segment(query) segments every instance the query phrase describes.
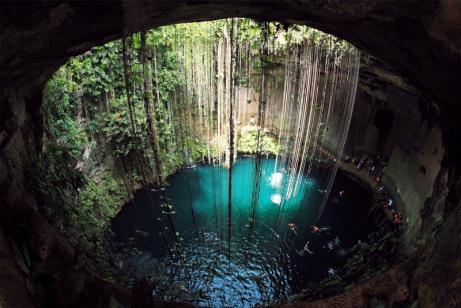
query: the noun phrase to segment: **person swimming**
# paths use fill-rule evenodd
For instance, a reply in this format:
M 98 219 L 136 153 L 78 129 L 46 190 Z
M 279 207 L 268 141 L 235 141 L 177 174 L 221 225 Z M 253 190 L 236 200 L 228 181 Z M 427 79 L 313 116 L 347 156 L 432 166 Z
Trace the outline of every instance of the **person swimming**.
M 332 268 L 329 268 L 328 270 L 328 274 L 330 278 L 332 278 L 336 279 L 341 280 L 341 279 L 337 273 L 337 271 Z
M 393 215 L 393 221 L 395 225 L 399 225 L 402 224 L 402 212 L 398 212 Z
M 288 226 L 289 230 L 292 231 L 296 236 L 297 234 L 297 226 L 293 223 L 289 223 Z
M 303 249 L 297 253 L 301 256 L 304 256 L 306 252 L 307 253 L 310 255 L 311 255 L 315 254 L 309 249 L 309 241 L 307 241 Z
M 394 202 L 392 198 L 389 198 L 387 204 L 388 207 L 390 208 L 394 208 Z
M 320 227 L 313 225 L 311 227 L 311 232 L 314 233 L 321 233 L 321 232 L 329 230 L 329 227 Z
M 339 247 L 341 243 L 341 240 L 340 242 L 338 235 L 334 240 L 334 244 Z

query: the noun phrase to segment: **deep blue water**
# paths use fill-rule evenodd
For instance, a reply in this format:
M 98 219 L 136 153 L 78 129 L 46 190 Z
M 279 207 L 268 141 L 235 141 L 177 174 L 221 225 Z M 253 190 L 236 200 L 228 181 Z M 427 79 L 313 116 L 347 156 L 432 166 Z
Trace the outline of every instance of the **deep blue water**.
M 323 194 L 319 190 L 319 179 L 302 176 L 298 191 L 285 199 L 288 181 L 287 174 L 274 174 L 274 159 L 262 159 L 259 193 L 253 224 L 249 220 L 254 188 L 255 159 L 238 159 L 233 169 L 232 194 L 232 233 L 229 259 L 228 224 L 228 170 L 220 166 L 205 165 L 183 169 L 172 176 L 165 191 L 142 191 L 126 205 L 113 222 L 112 229 L 116 235 L 115 239 L 126 252 L 132 252 L 131 257 L 126 257 L 123 263 L 126 274 L 135 277 L 147 276 L 155 283 L 155 296 L 171 300 L 181 300 L 204 306 L 251 306 L 282 300 L 299 291 L 308 281 L 328 278 L 328 269 L 333 267 L 341 276 L 341 269 L 348 256 L 348 249 L 373 228 L 365 217 L 371 202 L 371 194 L 353 179 L 339 172 L 336 178 L 325 208 L 319 220 L 315 221 Z M 170 253 L 159 234 L 161 228 L 165 234 L 171 231 L 164 214 L 158 221 L 155 208 L 166 201 L 173 206 L 170 210 L 174 227 L 181 239 L 180 247 L 170 246 Z M 325 230 L 319 233 L 312 232 L 311 228 L 313 224 Z M 302 251 L 307 241 L 311 254 Z M 292 223 L 296 225 L 296 233 L 287 226 Z M 344 197 L 338 196 L 341 190 L 345 191 Z M 169 210 L 163 206 L 162 210 L 165 214 Z M 320 178 L 320 172 L 313 172 Z

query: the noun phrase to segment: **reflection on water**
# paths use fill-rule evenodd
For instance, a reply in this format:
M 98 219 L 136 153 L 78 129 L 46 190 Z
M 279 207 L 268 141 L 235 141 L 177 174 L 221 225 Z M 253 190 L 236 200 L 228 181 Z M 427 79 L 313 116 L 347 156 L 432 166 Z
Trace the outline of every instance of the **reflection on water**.
M 124 272 L 134 277 L 147 276 L 155 283 L 154 295 L 171 300 L 189 301 L 194 304 L 208 306 L 250 306 L 282 300 L 301 289 L 307 281 L 327 278 L 332 269 L 340 276 L 342 267 L 348 255 L 348 249 L 371 228 L 363 218 L 371 197 L 360 185 L 344 175 L 338 175 L 325 209 L 319 221 L 314 222 L 322 192 L 318 190 L 315 178 L 303 178 L 298 192 L 287 199 L 284 189 L 287 180 L 283 173 L 274 173 L 274 159 L 262 160 L 260 186 L 254 222 L 249 221 L 253 189 L 255 160 L 251 159 L 239 159 L 233 169 L 232 204 L 232 233 L 230 259 L 228 244 L 228 170 L 221 167 L 208 165 L 184 169 L 172 176 L 165 192 L 167 200 L 174 206 L 171 211 L 175 227 L 181 238 L 181 244 L 167 252 L 159 236 L 153 209 L 153 202 L 161 202 L 159 192 L 139 193 L 133 201 L 128 204 L 114 220 L 112 228 L 124 252 L 138 252 L 123 261 Z M 348 192 L 344 198 L 337 195 L 340 189 Z M 317 225 L 319 230 L 311 229 L 312 224 Z

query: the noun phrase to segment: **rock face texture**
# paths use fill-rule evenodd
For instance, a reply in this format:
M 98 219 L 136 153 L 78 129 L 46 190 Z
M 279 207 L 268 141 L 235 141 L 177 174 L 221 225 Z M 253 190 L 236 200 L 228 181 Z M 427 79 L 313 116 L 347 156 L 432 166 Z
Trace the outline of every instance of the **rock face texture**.
M 130 291 L 99 280 L 74 261 L 78 255 L 40 215 L 37 209 L 42 201 L 32 194 L 29 177 L 33 163 L 40 159 L 44 127 L 41 106 L 43 85 L 53 72 L 71 56 L 143 28 L 172 23 L 241 16 L 292 23 L 306 24 L 346 39 L 361 49 L 387 63 L 401 78 L 394 78 L 381 72 L 382 78 L 405 87 L 407 83 L 435 104 L 445 150 L 441 169 L 436 178 L 431 197 L 427 198 L 420 213 L 421 223 L 416 249 L 406 262 L 386 273 L 333 298 L 303 305 L 317 307 L 352 307 L 372 305 L 414 305 L 424 307 L 457 307 L 461 302 L 461 244 L 459 240 L 461 215 L 460 201 L 461 191 L 461 153 L 459 143 L 461 139 L 461 80 L 461 2 L 454 0 L 393 1 L 385 0 L 241 0 L 165 1 L 143 0 L 127 1 L 68 2 L 36 1 L 28 2 L 4 1 L 0 3 L 0 248 L 1 266 L 7 265 L 8 271 L 0 270 L 0 306 L 12 307 L 43 306 L 53 305 L 90 307 L 123 306 L 151 306 L 151 300 L 131 302 Z M 136 294 L 142 293 L 146 286 L 140 286 Z
M 436 101 L 443 101 L 448 104 L 461 93 L 456 74 L 449 74 L 460 65 L 461 4 L 455 0 L 389 1 L 385 0 L 327 1 L 288 0 L 282 1 L 273 0 L 263 1 L 258 0 L 158 1 L 103 1 L 92 4 L 76 1 L 68 3 L 37 1 L 25 3 L 2 1 L 2 54 L 0 65 L 4 85 L 17 85 L 21 81 L 23 87 L 40 87 L 53 71 L 70 56 L 81 53 L 93 46 L 119 37 L 123 34 L 163 24 L 238 16 L 245 16 L 263 20 L 276 20 L 293 23 L 307 24 L 346 39 L 360 48 L 385 61 L 414 80 L 437 97 Z

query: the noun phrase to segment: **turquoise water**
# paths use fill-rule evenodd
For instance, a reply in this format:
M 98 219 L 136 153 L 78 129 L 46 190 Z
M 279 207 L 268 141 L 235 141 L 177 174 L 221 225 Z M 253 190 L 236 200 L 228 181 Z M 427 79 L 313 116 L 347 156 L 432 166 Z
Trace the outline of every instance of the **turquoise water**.
M 232 232 L 229 256 L 228 219 L 228 187 L 229 171 L 220 166 L 204 165 L 193 168 L 184 168 L 169 179 L 170 184 L 164 192 L 167 201 L 172 204 L 171 215 L 175 229 L 181 238 L 180 245 L 170 245 L 170 253 L 158 233 L 160 228 L 155 218 L 154 208 L 163 202 L 162 191 L 141 192 L 121 212 L 114 221 L 112 228 L 123 249 L 137 251 L 123 261 L 124 271 L 133 277 L 148 276 L 155 286 L 154 294 L 165 299 L 186 301 L 203 306 L 253 306 L 257 304 L 266 304 L 281 300 L 302 289 L 306 282 L 326 278 L 330 267 L 339 272 L 348 255 L 348 249 L 370 229 L 363 214 L 371 201 L 368 192 L 349 177 L 339 174 L 335 182 L 324 212 L 318 221 L 314 221 L 318 212 L 322 195 L 316 178 L 302 177 L 297 192 L 287 197 L 288 176 L 284 173 L 274 174 L 274 159 L 262 159 L 259 192 L 254 213 L 254 220 L 250 219 L 255 186 L 255 158 L 238 159 L 233 169 L 232 194 Z M 310 226 L 314 223 L 325 230 L 319 233 L 313 233 Z M 346 189 L 346 197 L 340 198 L 337 193 Z M 311 254 L 302 251 L 307 241 Z M 289 229 L 288 224 L 296 224 L 295 231 Z M 319 176 L 322 172 L 313 172 Z
M 204 165 L 191 169 L 185 169 L 180 173 L 173 176 L 171 180 L 171 184 L 166 191 L 166 195 L 177 210 L 174 220 L 180 231 L 185 232 L 190 231 L 197 226 L 220 234 L 227 234 L 228 210 L 228 189 L 229 171 L 221 166 Z M 300 183 L 297 194 L 293 194 L 289 199 L 285 195 L 288 180 L 287 176 L 281 178 L 274 173 L 274 159 L 263 159 L 261 163 L 261 171 L 259 191 L 254 224 L 256 231 L 281 224 L 285 229 L 287 220 L 293 220 L 300 211 L 307 214 L 306 219 L 318 209 L 312 199 L 318 200 L 315 180 L 303 177 Z M 235 164 L 233 170 L 232 197 L 232 214 L 233 236 L 240 236 L 250 233 L 250 215 L 253 196 L 255 160 L 251 159 L 240 159 Z M 196 225 L 190 223 L 192 207 L 196 218 Z

